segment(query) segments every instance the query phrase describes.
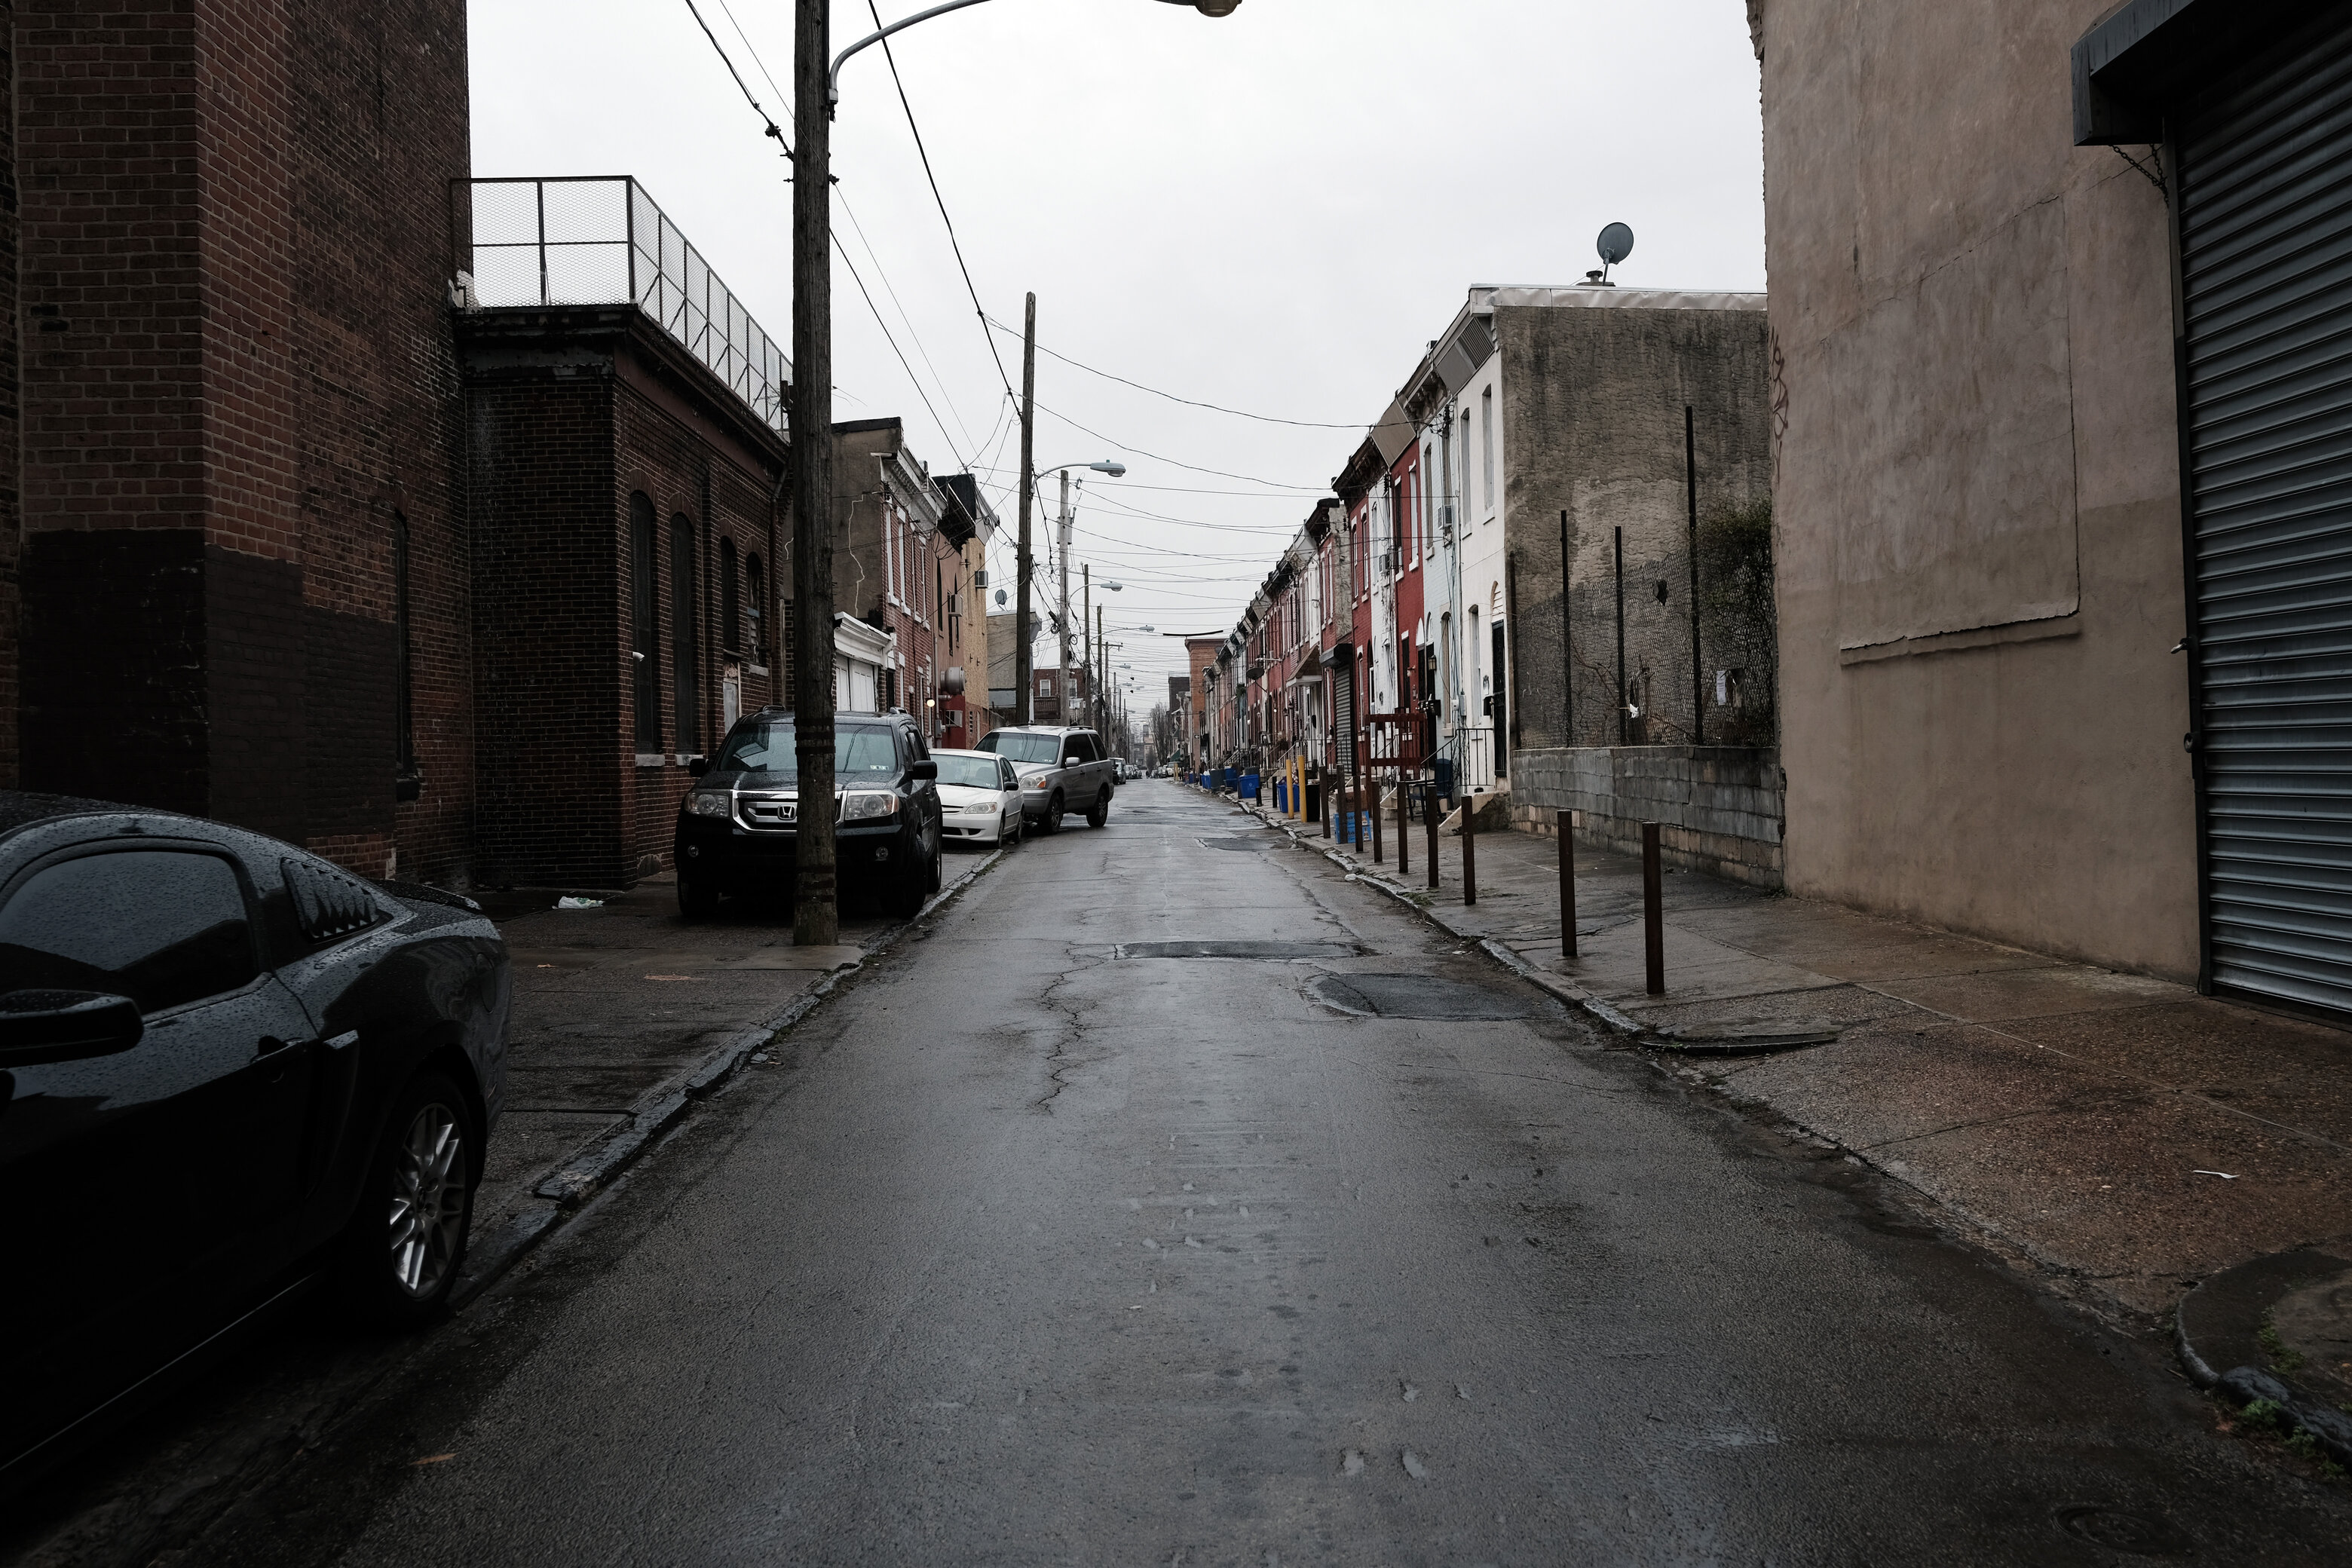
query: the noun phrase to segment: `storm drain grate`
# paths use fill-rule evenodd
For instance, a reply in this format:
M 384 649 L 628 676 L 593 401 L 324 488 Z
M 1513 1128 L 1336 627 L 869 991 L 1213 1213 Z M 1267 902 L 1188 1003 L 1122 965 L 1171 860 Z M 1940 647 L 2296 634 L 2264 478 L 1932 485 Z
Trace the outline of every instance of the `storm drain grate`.
M 1353 943 L 1324 941 L 1184 941 L 1126 943 L 1114 949 L 1115 957 L 1125 959 L 1150 958 L 1215 958 L 1282 961 L 1356 957 L 1363 951 Z
M 1430 976 L 1409 974 L 1324 975 L 1308 988 L 1317 999 L 1338 1010 L 1361 1016 L 1392 1018 L 1459 1021 L 1517 1019 L 1529 1016 L 1528 1007 L 1515 998 L 1461 982 Z

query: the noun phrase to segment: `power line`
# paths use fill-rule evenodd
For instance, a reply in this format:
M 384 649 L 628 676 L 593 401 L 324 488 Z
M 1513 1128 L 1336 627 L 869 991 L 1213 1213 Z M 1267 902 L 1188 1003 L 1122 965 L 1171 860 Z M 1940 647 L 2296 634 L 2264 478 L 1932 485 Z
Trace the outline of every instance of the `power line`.
M 966 443 L 977 453 L 982 443 L 973 441 L 970 430 L 920 337 L 919 332 L 889 279 L 876 250 L 846 200 L 845 193 L 836 189 L 835 194 L 874 266 L 918 350 L 919 354 L 925 359 L 926 364 L 964 437 Z
M 748 102 L 761 118 L 765 127 L 765 134 L 778 142 L 786 158 L 791 160 L 793 153 L 781 129 L 754 96 L 693 1 L 686 0 L 688 8 L 716 50 Z M 734 20 L 730 11 L 728 17 L 732 24 Z M 770 86 L 774 87 L 773 79 L 769 77 Z M 741 37 L 741 30 L 738 25 L 738 34 Z M 749 41 L 746 37 L 745 41 L 748 48 Z
M 837 232 L 829 230 L 829 237 L 867 304 L 886 339 L 906 370 L 910 381 L 944 440 L 949 442 L 951 454 L 961 466 L 964 460 L 955 451 L 952 441 L 948 436 L 946 423 L 940 420 L 928 395 L 882 316 L 846 248 L 840 240 Z
M 1263 486 L 1271 489 L 1321 496 L 1328 493 L 1328 486 L 1299 487 L 1251 476 L 1190 464 L 1123 443 L 1083 425 L 1065 415 L 1039 404 L 1036 407 L 1082 433 L 1108 443 L 1115 448 L 1182 468 Z
M 972 281 L 958 237 L 940 189 L 922 138 L 897 67 L 889 40 L 885 37 L 882 46 L 930 188 L 946 228 L 962 277 L 977 314 L 983 326 L 983 334 L 1005 390 L 1011 395 L 1013 386 L 996 346 L 994 334 L 987 329 L 989 321 Z M 873 0 L 867 1 L 877 32 L 884 26 Z
M 1039 343 L 1038 352 L 1087 373 L 1178 404 L 1260 422 L 1305 428 L 1359 431 L 1380 427 L 1380 421 L 1369 426 L 1361 421 L 1342 423 L 1305 421 L 1255 414 L 1186 397 L 1161 390 L 1079 362 Z M 1015 336 L 1023 335 L 992 318 L 989 324 L 998 331 Z

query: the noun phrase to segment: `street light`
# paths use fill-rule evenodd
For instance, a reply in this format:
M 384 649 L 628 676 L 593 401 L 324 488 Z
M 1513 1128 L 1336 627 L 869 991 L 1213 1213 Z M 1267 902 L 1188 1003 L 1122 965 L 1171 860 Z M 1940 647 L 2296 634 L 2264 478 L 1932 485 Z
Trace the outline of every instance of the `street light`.
M 876 31 L 834 58 L 831 48 L 830 0 L 794 0 L 793 251 L 792 379 L 789 421 L 794 601 L 793 679 L 799 793 L 793 938 L 798 945 L 832 945 L 839 936 L 835 832 L 834 546 L 835 449 L 832 430 L 833 360 L 831 292 L 830 137 L 841 68 L 852 57 L 895 33 L 982 0 L 948 0 Z M 1029 300 L 1030 363 L 1024 363 L 1020 584 L 1022 708 L 1025 718 L 1030 687 L 1026 637 L 1029 581 L 1030 450 L 1034 299 Z M 1188 0 L 1202 15 L 1223 17 L 1236 9 L 1240 0 Z M 1118 465 L 1087 465 L 1107 474 L 1125 471 Z
M 885 26 L 845 49 L 833 62 L 827 83 L 826 102 L 829 110 L 838 102 L 838 80 L 841 68 L 850 58 L 883 39 L 925 21 L 984 2 L 981 0 L 947 0 L 940 5 Z M 1207 16 L 1218 19 L 1231 15 L 1237 9 L 1241 0 L 1163 0 L 1163 3 L 1189 5 Z

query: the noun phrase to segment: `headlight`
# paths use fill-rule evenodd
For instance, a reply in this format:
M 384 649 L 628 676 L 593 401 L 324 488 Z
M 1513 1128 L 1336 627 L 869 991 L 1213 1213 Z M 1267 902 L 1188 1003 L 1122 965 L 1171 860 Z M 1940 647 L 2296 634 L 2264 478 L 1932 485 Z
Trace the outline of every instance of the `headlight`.
M 844 795 L 840 820 L 848 821 L 866 819 L 886 818 L 897 815 L 898 802 L 896 795 L 888 793 L 858 792 Z
M 1001 802 L 995 801 L 974 802 L 962 808 L 969 814 L 987 815 L 995 813 L 1001 809 Z
M 730 796 L 727 792 L 698 792 L 689 793 L 686 799 L 686 810 L 688 814 L 701 816 L 724 817 L 730 816 Z

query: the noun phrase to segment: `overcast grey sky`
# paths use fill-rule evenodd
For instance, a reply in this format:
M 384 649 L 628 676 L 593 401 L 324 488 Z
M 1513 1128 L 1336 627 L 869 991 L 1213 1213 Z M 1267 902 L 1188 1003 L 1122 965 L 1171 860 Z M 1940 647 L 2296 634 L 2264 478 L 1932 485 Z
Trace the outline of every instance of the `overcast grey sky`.
M 1249 0 L 1222 21 L 1154 0 L 999 0 L 915 27 L 892 41 L 900 73 L 983 306 L 1018 331 L 1024 289 L 1037 292 L 1041 348 L 1178 396 L 1328 429 L 1213 414 L 1129 388 L 1040 353 L 1037 464 L 1118 456 L 1129 475 L 1087 484 L 1073 556 L 1127 588 L 1097 595 L 1150 707 L 1182 664 L 1181 645 L 1145 633 L 1228 628 L 1284 544 L 1474 284 L 1570 284 L 1594 265 L 1593 237 L 1607 221 L 1631 223 L 1638 247 L 1616 276 L 1627 285 L 1759 289 L 1764 286 L 1758 73 L 1738 0 Z M 472 0 L 474 166 L 478 174 L 635 174 L 777 340 L 790 343 L 789 196 L 781 159 L 683 0 Z M 837 228 L 921 386 L 919 393 L 847 273 L 835 268 L 836 418 L 903 416 L 912 448 L 940 474 L 974 467 L 995 488 L 1006 528 L 993 578 L 1009 588 L 1018 432 L 879 48 L 847 67 L 834 143 Z M 791 0 L 696 0 L 752 90 L 787 130 Z M 835 0 L 835 47 L 872 28 L 866 0 Z M 920 10 L 928 0 L 878 0 L 886 21 Z M 1017 389 L 1019 342 L 997 341 Z M 1038 511 L 1041 548 L 1054 501 L 1049 486 Z

